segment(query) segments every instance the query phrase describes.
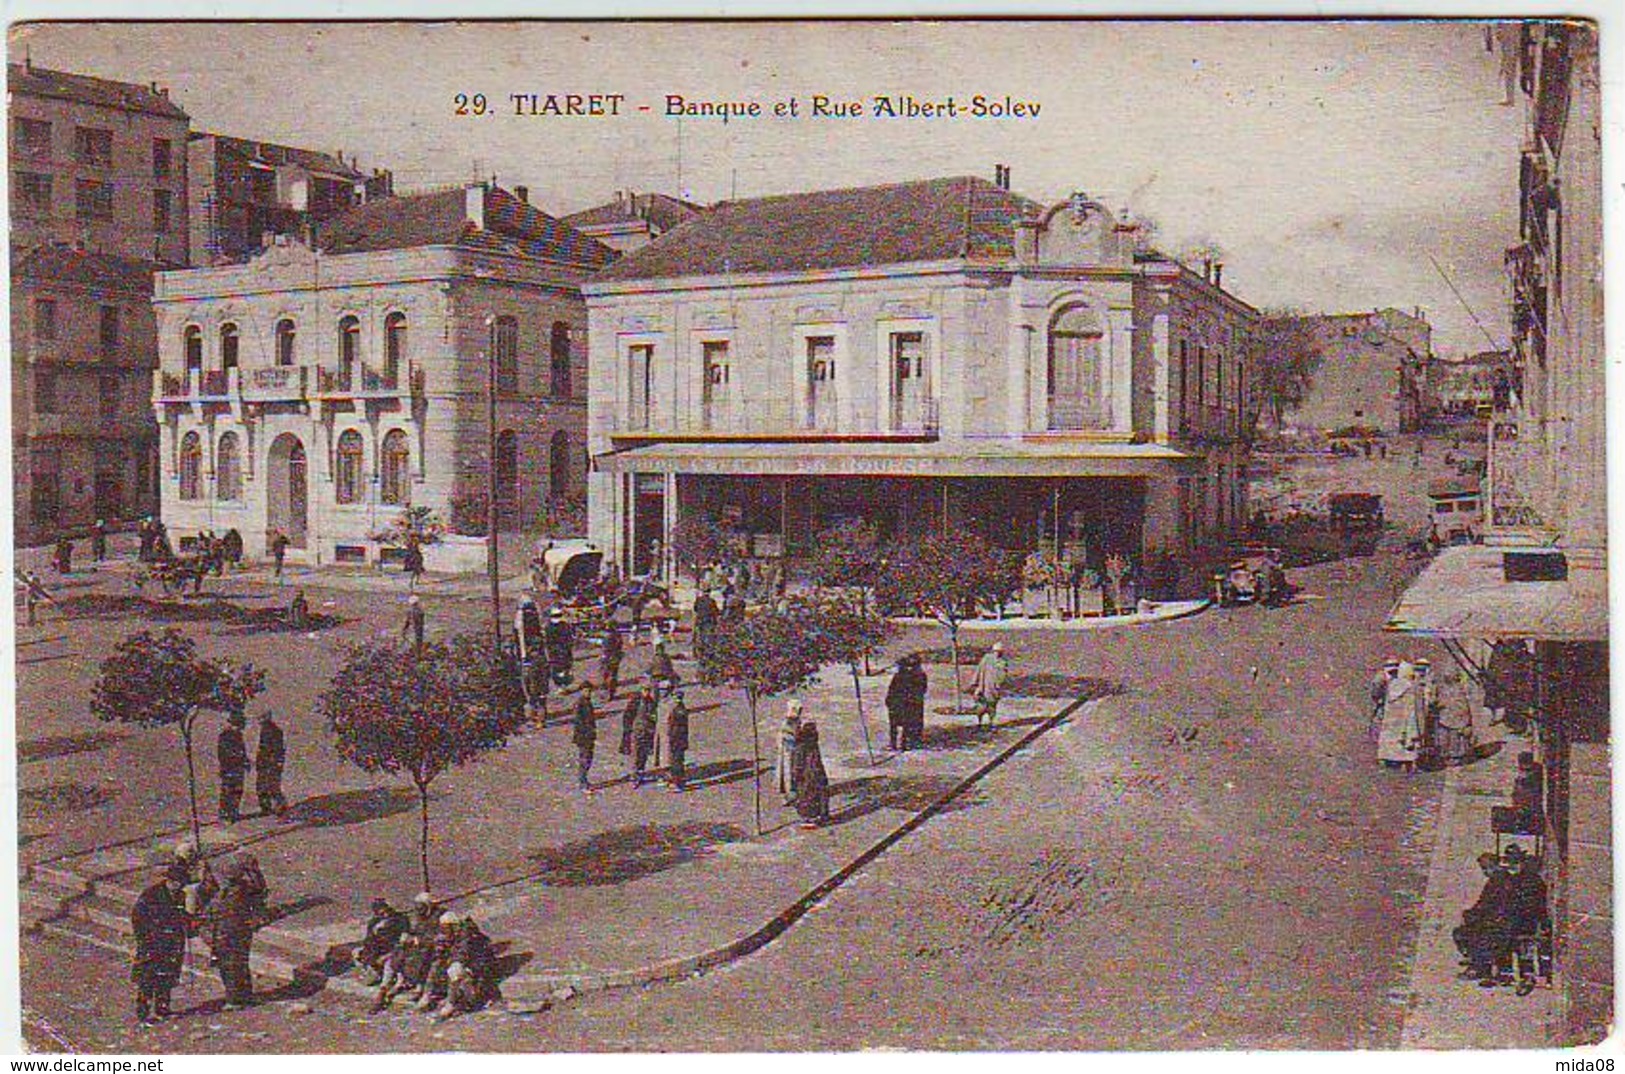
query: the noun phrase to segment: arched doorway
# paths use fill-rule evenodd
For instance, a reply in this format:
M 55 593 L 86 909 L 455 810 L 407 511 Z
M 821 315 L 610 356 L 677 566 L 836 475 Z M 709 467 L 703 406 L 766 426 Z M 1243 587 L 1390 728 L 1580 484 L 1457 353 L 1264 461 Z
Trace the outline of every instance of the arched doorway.
M 305 450 L 299 439 L 291 433 L 284 433 L 274 440 L 269 450 L 267 532 L 279 530 L 285 534 L 293 548 L 305 548 L 307 528 L 307 483 Z

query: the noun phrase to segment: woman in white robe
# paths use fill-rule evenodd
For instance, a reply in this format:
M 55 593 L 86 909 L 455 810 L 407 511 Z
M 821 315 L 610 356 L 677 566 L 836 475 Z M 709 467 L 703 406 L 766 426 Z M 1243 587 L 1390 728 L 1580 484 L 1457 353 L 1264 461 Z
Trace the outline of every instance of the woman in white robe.
M 1414 667 L 1407 663 L 1401 665 L 1398 674 L 1389 680 L 1377 748 L 1378 760 L 1384 764 L 1411 769 L 1415 764 L 1422 741 L 1423 729 L 1417 702 L 1421 690 Z

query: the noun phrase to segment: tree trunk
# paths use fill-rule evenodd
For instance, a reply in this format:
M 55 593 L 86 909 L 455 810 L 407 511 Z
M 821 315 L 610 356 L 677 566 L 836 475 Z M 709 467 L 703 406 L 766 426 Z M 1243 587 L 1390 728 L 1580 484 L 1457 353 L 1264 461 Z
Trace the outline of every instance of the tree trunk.
M 753 776 L 753 791 L 755 826 L 757 836 L 763 834 L 761 772 L 757 709 L 757 700 L 753 691 L 747 691 L 747 700 L 751 719 Z
M 429 867 L 429 834 L 430 828 L 429 813 L 428 784 L 415 780 L 420 798 L 420 843 L 419 847 L 420 867 L 423 891 L 431 891 Z
M 958 622 L 949 622 L 952 668 L 952 679 L 954 687 L 954 711 L 956 715 L 963 711 L 962 688 L 960 678 L 960 654 L 958 642 Z
M 850 667 L 860 722 L 871 767 L 877 764 L 873 749 L 864 707 L 858 666 L 855 661 Z
M 187 778 L 193 845 L 201 851 L 202 847 L 201 836 L 201 825 L 197 794 L 197 782 L 192 745 L 192 716 L 182 720 L 180 725 L 187 765 Z

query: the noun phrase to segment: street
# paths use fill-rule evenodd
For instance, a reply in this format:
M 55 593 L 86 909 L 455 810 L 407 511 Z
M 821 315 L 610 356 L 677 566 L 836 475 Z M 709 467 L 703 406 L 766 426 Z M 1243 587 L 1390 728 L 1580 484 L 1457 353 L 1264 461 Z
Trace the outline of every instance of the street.
M 319 1039 L 323 1050 L 727 1050 L 889 1047 L 966 1048 L 1396 1047 L 1402 1025 L 1402 998 L 1440 775 L 1388 772 L 1375 765 L 1367 736 L 1366 679 L 1385 655 L 1433 656 L 1420 642 L 1383 636 L 1380 625 L 1410 566 L 1388 550 L 1374 557 L 1294 571 L 1301 599 L 1289 608 L 1220 610 L 1153 627 L 1009 636 L 1016 674 L 1082 676 L 1122 687 L 1033 745 L 867 868 L 765 951 L 691 981 L 582 997 L 531 1017 L 488 1011 L 438 1025 L 407 1011 L 368 1016 L 356 1000 L 319 993 L 292 1010 L 284 1001 L 229 1015 L 218 1011 L 218 983 L 190 978 L 177 997 L 183 1016 L 153 1031 L 128 1024 L 126 958 L 56 938 L 23 938 L 26 1029 L 36 1047 L 55 1048 L 45 1024 L 78 1048 L 188 1051 L 297 1050 Z M 39 845 L 57 852 L 152 827 L 154 808 L 179 819 L 173 752 L 158 732 L 110 732 L 88 722 L 73 660 L 54 660 L 21 668 L 25 858 Z M 369 784 L 339 767 L 298 705 L 337 658 L 333 640 L 390 630 L 400 596 L 344 593 L 336 606 L 350 619 L 313 644 L 301 634 L 211 632 L 212 640 L 278 669 L 271 696 L 305 762 L 293 798 Z M 112 764 L 93 779 L 70 753 L 29 765 L 29 744 L 69 737 L 77 687 L 77 732 L 124 736 L 91 749 L 132 750 L 162 778 L 120 781 Z M 86 644 L 130 626 L 92 618 L 66 626 Z M 432 623 L 480 621 L 477 602 L 434 606 Z M 485 824 L 478 858 L 498 855 L 505 826 Z M 942 643 L 937 632 L 899 639 L 894 650 Z M 76 801 L 95 824 L 74 820 Z

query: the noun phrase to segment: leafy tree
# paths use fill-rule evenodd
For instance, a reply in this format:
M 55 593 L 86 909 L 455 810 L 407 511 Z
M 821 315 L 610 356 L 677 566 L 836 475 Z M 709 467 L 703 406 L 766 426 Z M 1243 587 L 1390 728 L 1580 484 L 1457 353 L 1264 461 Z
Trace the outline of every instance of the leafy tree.
M 706 565 L 717 562 L 728 564 L 735 559 L 734 535 L 728 528 L 703 511 L 684 512 L 679 518 L 672 535 L 672 553 L 678 566 L 697 578 Z
M 863 519 L 844 520 L 816 534 L 808 553 L 807 564 L 808 577 L 820 588 L 848 589 L 857 588 L 861 591 L 872 584 L 882 558 L 878 529 Z
M 317 704 L 317 712 L 326 718 L 339 755 L 364 771 L 410 778 L 421 801 L 419 855 L 424 890 L 429 890 L 429 791 L 436 778 L 449 769 L 475 760 L 502 747 L 525 726 L 524 701 L 516 667 L 508 654 L 494 649 L 489 635 L 463 634 L 427 644 L 417 653 L 389 645 L 369 644 L 354 647 Z
M 891 631 L 891 625 L 885 618 L 872 611 L 861 601 L 855 603 L 832 600 L 798 602 L 790 606 L 790 614 L 804 619 L 804 629 L 820 646 L 827 660 L 846 664 L 850 670 L 860 722 L 871 764 L 875 761 L 864 705 L 859 667 L 882 650 Z
M 1256 435 L 1257 426 L 1264 412 L 1268 410 L 1276 430 L 1282 428 L 1285 413 L 1304 403 L 1312 386 L 1314 377 L 1324 359 L 1324 353 L 1308 321 L 1303 315 L 1291 310 L 1267 310 L 1254 341 L 1250 364 L 1251 382 L 1244 418 L 1250 435 Z
M 955 711 L 963 708 L 959 678 L 959 629 L 964 620 L 975 616 L 981 604 L 997 609 L 1021 583 L 1019 558 L 996 547 L 974 532 L 933 534 L 893 548 L 876 580 L 876 597 L 882 608 L 892 614 L 911 613 L 936 620 L 948 630 L 954 666 Z
M 822 644 L 807 628 L 806 615 L 765 610 L 750 613 L 721 632 L 699 653 L 701 682 L 743 690 L 751 718 L 755 818 L 757 834 L 762 834 L 761 763 L 759 736 L 759 704 L 762 699 L 776 696 L 804 687 L 828 658 Z
M 196 721 L 204 711 L 225 714 L 244 713 L 249 702 L 265 689 L 265 673 L 250 664 L 238 664 L 222 659 L 199 658 L 194 642 L 172 628 L 159 633 L 145 631 L 126 637 L 102 663 L 91 695 L 91 712 L 100 720 L 149 727 L 175 726 L 180 732 L 185 756 L 193 841 L 201 846 L 201 827 L 193 746 Z

